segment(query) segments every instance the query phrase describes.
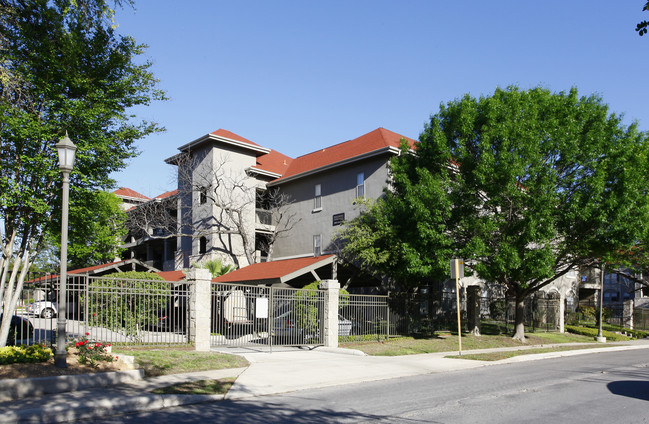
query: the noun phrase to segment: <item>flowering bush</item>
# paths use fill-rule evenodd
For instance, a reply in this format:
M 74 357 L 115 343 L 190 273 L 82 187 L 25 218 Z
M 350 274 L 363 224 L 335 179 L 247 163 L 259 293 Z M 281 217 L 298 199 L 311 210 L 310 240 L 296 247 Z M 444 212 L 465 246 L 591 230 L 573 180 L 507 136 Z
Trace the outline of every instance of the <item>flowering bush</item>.
M 44 362 L 50 359 L 53 355 L 52 350 L 44 345 L 36 345 L 26 346 L 23 345 L 19 346 L 9 346 L 0 348 L 0 365 L 3 365 L 15 363 L 27 363 Z
M 85 333 L 85 336 L 80 341 L 76 341 L 74 345 L 77 349 L 78 361 L 82 364 L 88 364 L 93 367 L 97 366 L 97 361 L 112 362 L 119 357 L 114 357 L 109 353 L 110 351 L 111 345 L 98 342 L 93 342 L 88 340 L 89 333 Z

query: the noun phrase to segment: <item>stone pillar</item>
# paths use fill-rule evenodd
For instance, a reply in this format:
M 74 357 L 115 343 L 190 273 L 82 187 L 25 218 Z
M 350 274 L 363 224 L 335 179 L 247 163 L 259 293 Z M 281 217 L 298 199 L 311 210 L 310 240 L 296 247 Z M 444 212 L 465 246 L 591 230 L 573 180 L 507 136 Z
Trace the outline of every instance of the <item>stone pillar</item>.
M 192 268 L 187 273 L 187 280 L 189 288 L 189 295 L 187 329 L 187 334 L 188 340 L 194 344 L 196 351 L 209 351 L 211 346 L 210 340 L 211 328 L 211 281 L 212 277 L 209 270 Z
M 467 295 L 466 300 L 467 321 L 468 330 L 472 335 L 480 336 L 480 322 L 481 286 L 470 286 L 466 288 Z
M 565 333 L 565 306 L 566 300 L 565 293 L 560 293 L 559 302 L 559 314 L 558 318 L 559 324 L 559 332 L 561 333 Z
M 338 318 L 340 283 L 336 280 L 323 280 L 320 284 L 320 289 L 325 291 L 324 303 L 323 326 L 324 337 L 323 340 L 326 347 L 338 347 Z
M 633 318 L 634 308 L 634 304 L 632 299 L 623 301 L 623 316 L 622 323 L 623 327 L 631 329 L 635 328 L 634 327 Z

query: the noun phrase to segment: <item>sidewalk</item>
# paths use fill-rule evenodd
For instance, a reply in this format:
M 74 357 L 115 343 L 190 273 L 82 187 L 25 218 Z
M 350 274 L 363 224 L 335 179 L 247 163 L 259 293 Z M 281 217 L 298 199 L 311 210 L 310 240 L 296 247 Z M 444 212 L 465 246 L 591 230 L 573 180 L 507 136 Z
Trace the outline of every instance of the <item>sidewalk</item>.
M 535 360 L 555 357 L 630 349 L 649 348 L 649 341 L 640 340 L 608 347 L 518 356 L 501 361 L 491 362 L 444 358 L 457 352 L 451 352 L 390 357 L 380 357 L 366 356 L 360 352 L 344 349 L 312 348 L 275 350 L 271 353 L 241 349 L 230 349 L 225 352 L 243 355 L 251 364 L 246 368 L 231 369 L 172 375 L 136 380 L 111 386 L 36 396 L 32 395 L 15 400 L 0 402 L 0 423 L 27 422 L 62 422 L 134 412 L 156 410 L 175 406 L 226 399 L 239 399 L 323 387 L 459 370 L 506 363 Z M 237 377 L 236 382 L 227 395 L 156 395 L 149 392 L 154 389 L 185 381 L 226 378 Z M 502 348 L 474 351 L 466 351 L 462 353 L 485 352 L 526 349 L 522 348 Z M 60 382 L 54 388 L 65 390 Z

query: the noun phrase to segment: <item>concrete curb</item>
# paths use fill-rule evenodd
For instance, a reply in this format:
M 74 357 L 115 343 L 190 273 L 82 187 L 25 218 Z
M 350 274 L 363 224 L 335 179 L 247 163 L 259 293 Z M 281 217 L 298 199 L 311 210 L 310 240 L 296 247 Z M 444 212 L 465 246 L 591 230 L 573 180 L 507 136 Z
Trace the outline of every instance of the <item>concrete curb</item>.
M 5 401 L 19 399 L 24 397 L 39 396 L 64 392 L 68 392 L 98 387 L 102 387 L 142 380 L 144 376 L 144 370 L 134 370 L 118 371 L 102 373 L 58 376 L 50 377 L 30 378 L 12 379 L 2 380 L 0 387 L 0 401 Z
M 646 345 L 622 345 L 606 347 L 570 350 L 555 352 L 550 352 L 534 354 L 522 355 L 512 357 L 493 362 L 494 365 L 500 364 L 524 362 L 538 360 L 581 355 L 587 354 L 602 353 L 616 351 L 642 349 L 648 349 L 649 345 L 645 344 Z
M 82 403 L 70 405 L 69 403 L 57 405 L 50 405 L 46 408 L 37 407 L 4 412 L 0 417 L 0 423 L 24 423 L 28 422 L 49 423 L 60 423 L 109 416 L 113 414 L 118 416 L 126 413 L 143 412 L 156 410 L 185 405 L 222 400 L 224 395 L 165 395 L 143 394 L 134 396 L 124 397 L 97 396 L 92 399 L 83 399 Z
M 358 356 L 366 356 L 368 355 L 363 352 L 355 349 L 337 348 L 323 346 L 319 346 L 314 349 L 314 350 L 320 352 L 326 352 L 331 353 L 351 355 Z

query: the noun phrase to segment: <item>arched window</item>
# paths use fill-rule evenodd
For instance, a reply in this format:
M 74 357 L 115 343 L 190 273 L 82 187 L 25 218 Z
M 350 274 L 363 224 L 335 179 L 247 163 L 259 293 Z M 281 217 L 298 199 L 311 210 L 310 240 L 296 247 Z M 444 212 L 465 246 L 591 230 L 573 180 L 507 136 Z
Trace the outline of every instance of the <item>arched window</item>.
M 205 254 L 207 251 L 207 238 L 204 236 L 199 238 L 199 254 Z

